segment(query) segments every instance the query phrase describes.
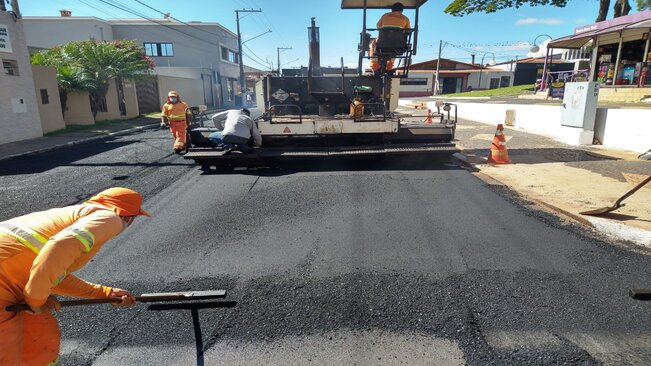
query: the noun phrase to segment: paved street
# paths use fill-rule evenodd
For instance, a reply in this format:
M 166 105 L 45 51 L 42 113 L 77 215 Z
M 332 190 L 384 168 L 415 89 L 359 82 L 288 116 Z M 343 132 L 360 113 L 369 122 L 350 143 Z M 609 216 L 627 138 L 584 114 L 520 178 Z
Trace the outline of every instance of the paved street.
M 120 184 L 143 192 L 151 219 L 140 219 L 110 243 L 79 273 L 81 278 L 129 289 L 137 293 L 183 290 L 226 289 L 238 306 L 232 309 L 206 309 L 200 311 L 207 365 L 277 365 L 300 364 L 335 365 L 450 365 L 651 364 L 651 303 L 629 299 L 628 289 L 650 287 L 649 251 L 583 237 L 581 227 L 562 224 L 560 220 L 525 203 L 498 186 L 491 186 L 455 164 L 443 161 L 424 161 L 313 165 L 206 174 L 171 152 L 169 131 L 150 130 L 2 162 L 0 169 L 0 220 L 35 210 L 77 202 L 106 187 Z M 145 305 L 124 309 L 102 306 L 67 308 L 59 313 L 63 332 L 62 365 L 193 365 L 196 356 L 190 311 L 148 311 Z

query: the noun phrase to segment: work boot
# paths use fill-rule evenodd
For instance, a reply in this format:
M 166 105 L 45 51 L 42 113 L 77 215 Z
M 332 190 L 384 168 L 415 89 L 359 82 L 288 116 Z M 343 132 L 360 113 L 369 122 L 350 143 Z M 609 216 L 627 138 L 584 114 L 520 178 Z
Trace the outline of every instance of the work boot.
M 181 150 L 183 150 L 179 148 L 175 148 L 174 151 L 175 153 L 180 155 L 181 154 Z

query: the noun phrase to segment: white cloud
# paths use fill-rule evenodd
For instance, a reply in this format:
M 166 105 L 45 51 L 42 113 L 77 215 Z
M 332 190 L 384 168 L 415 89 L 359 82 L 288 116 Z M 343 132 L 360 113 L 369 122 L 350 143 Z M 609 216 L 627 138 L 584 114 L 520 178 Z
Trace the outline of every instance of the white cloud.
M 528 17 L 530 18 L 522 18 L 517 20 L 515 24 L 519 26 L 522 25 L 545 24 L 543 25 L 558 25 L 563 23 L 562 19 L 556 18 L 534 18 Z

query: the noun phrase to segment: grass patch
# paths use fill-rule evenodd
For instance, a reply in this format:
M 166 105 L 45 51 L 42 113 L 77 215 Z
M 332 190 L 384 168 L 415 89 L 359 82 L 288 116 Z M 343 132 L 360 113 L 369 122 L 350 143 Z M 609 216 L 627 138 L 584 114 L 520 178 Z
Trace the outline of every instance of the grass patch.
M 450 97 L 483 97 L 500 96 L 504 96 L 526 94 L 533 94 L 533 85 L 526 84 L 528 85 L 523 85 L 501 88 L 487 90 L 483 90 L 451 94 L 446 94 L 443 96 Z

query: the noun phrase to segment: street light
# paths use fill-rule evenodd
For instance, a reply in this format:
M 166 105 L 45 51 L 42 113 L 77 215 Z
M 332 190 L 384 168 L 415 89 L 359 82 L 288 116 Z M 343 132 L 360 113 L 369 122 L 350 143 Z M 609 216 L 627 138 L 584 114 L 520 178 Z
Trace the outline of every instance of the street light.
M 492 54 L 493 58 L 494 59 L 490 60 L 488 64 L 493 67 L 496 63 L 495 58 L 495 54 L 492 52 L 485 52 L 482 57 L 480 64 L 480 70 L 479 77 L 478 90 L 480 90 L 481 86 L 481 81 L 482 73 L 484 66 L 484 59 L 487 54 Z
M 535 38 L 531 48 L 530 50 L 532 53 L 536 53 L 540 51 L 540 48 L 536 43 L 539 37 L 544 36 L 549 37 L 551 41 L 553 39 L 552 37 L 546 34 L 542 34 L 540 35 L 539 35 Z
M 544 61 L 543 72 L 541 78 L 540 90 L 544 90 L 545 86 L 546 73 L 548 56 L 549 54 L 549 50 L 546 46 L 546 52 Z M 532 53 L 536 53 L 540 51 L 540 48 L 536 43 L 539 37 L 549 37 L 550 41 L 554 39 L 550 36 L 546 34 L 542 34 L 537 36 L 534 40 L 533 45 L 530 50 Z
M 257 38 L 268 33 L 272 32 L 272 30 L 267 30 L 267 31 L 258 35 L 248 39 L 244 41 L 242 41 L 242 44 L 246 44 L 245 43 Z

